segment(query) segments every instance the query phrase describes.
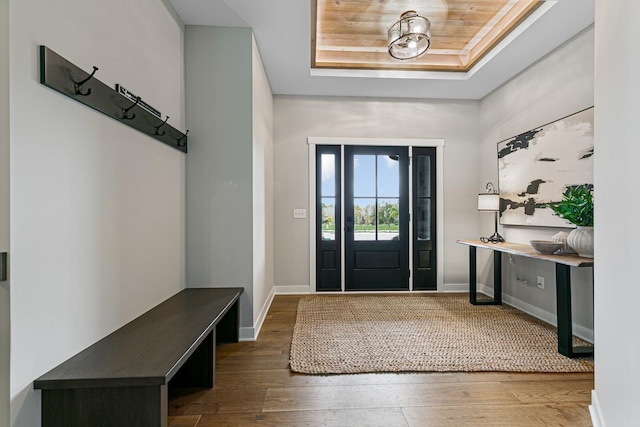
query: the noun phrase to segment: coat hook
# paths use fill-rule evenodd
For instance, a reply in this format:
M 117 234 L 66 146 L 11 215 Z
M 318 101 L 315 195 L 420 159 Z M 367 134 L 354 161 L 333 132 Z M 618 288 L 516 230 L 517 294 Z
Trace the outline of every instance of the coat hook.
M 178 147 L 182 147 L 186 146 L 186 142 L 184 143 L 181 142 L 186 138 L 188 133 L 189 133 L 189 130 L 186 130 L 185 134 L 180 138 L 177 141 L 177 145 Z
M 164 126 L 167 122 L 169 118 L 169 116 L 166 116 L 166 118 L 159 126 L 155 127 L 155 134 L 161 136 L 166 134 L 166 132 L 165 131 L 159 132 L 159 129 Z
M 141 97 L 137 96 L 135 101 L 134 104 L 127 108 L 122 110 L 123 115 L 122 119 L 129 120 L 135 119 L 136 115 L 135 113 L 130 116 L 128 116 L 128 112 L 140 102 L 141 98 Z
M 93 66 L 93 71 L 88 77 L 83 80 L 79 82 L 74 82 L 74 86 L 75 94 L 78 95 L 83 96 L 87 96 L 91 94 L 92 90 L 90 87 L 86 92 L 82 93 L 82 86 L 91 79 L 92 79 L 99 67 Z

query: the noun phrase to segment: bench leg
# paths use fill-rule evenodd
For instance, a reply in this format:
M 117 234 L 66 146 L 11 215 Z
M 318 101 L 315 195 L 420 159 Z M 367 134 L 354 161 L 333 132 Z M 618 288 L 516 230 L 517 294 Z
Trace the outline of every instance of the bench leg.
M 217 338 L 216 342 L 221 343 L 230 343 L 239 341 L 239 327 L 240 323 L 239 318 L 239 301 L 236 301 L 221 320 L 219 322 L 216 327 Z
M 173 377 L 170 382 L 171 387 L 185 388 L 192 387 L 206 387 L 210 388 L 214 387 L 215 381 L 215 343 L 239 342 L 239 303 L 236 301 L 218 323 L 215 328 L 205 339 Z
M 214 384 L 215 356 L 215 330 L 212 330 L 208 335 L 173 377 L 170 382 L 170 387 L 203 387 L 212 388 Z
M 128 426 L 155 426 L 166 427 L 168 422 L 167 405 L 167 386 L 145 386 L 63 389 L 48 389 L 42 391 L 42 427 L 71 427 L 80 426 L 105 427 Z

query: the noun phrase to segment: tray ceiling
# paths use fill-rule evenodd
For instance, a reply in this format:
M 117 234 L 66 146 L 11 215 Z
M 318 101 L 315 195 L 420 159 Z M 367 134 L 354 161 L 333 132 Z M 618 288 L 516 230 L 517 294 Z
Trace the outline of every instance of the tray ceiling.
M 438 71 L 468 71 L 501 40 L 544 2 L 537 0 L 379 0 L 374 1 L 360 0 L 312 0 L 312 10 L 316 12 L 312 32 L 312 68 L 378 69 Z M 431 46 L 425 54 L 410 60 L 397 60 L 389 55 L 387 47 L 387 30 L 407 10 L 413 10 L 431 21 Z
M 504 30 L 501 40 L 467 71 L 431 71 L 366 67 L 362 68 L 313 68 L 317 9 L 317 0 L 168 0 L 186 25 L 248 27 L 252 29 L 273 94 L 285 95 L 358 96 L 364 97 L 413 98 L 480 99 L 592 24 L 594 20 L 595 0 L 555 0 L 535 1 L 543 5 L 531 12 L 527 18 L 509 32 Z M 412 0 L 339 0 L 341 4 L 360 3 L 358 7 L 403 4 L 386 14 L 385 22 L 377 23 L 377 38 L 386 53 L 386 30 L 406 10 L 413 9 L 429 18 L 433 24 L 433 49 L 425 55 L 433 55 L 436 50 L 455 50 L 445 46 L 445 40 L 437 28 L 445 25 L 439 19 L 446 16 L 452 29 L 459 30 L 454 34 L 479 34 L 466 27 L 471 23 L 471 10 L 480 14 L 478 26 L 491 22 L 491 10 L 511 4 L 514 0 L 467 0 Z M 362 13 L 372 19 L 380 21 L 383 17 L 373 17 L 376 13 Z M 368 36 L 366 43 L 372 43 Z M 489 11 L 481 12 L 488 7 Z

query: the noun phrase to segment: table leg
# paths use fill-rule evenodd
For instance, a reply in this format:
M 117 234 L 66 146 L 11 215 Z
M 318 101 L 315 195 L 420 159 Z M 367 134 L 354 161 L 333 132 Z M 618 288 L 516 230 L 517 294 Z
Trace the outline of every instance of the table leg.
M 469 293 L 470 303 L 474 305 L 477 303 L 476 297 L 477 291 L 477 260 L 476 255 L 477 249 L 473 246 L 469 246 Z
M 574 348 L 572 342 L 573 337 L 572 328 L 571 292 L 570 285 L 570 266 L 556 263 L 556 288 L 557 318 L 558 352 L 570 358 L 577 357 L 593 356 L 593 347 L 578 347 Z
M 473 246 L 469 246 L 469 293 L 470 303 L 474 305 L 501 305 L 502 282 L 501 255 L 500 251 L 494 251 L 494 299 L 477 301 L 477 256 L 476 247 Z
M 499 251 L 494 251 L 494 300 L 496 305 L 500 305 L 502 302 L 502 253 Z

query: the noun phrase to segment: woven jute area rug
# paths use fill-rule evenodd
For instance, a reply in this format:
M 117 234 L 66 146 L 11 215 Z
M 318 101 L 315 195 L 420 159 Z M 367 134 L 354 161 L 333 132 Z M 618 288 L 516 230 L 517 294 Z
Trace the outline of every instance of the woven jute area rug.
M 476 306 L 469 304 L 467 296 L 451 296 L 321 296 L 303 297 L 299 302 L 290 355 L 290 367 L 293 372 L 312 374 L 328 374 L 390 372 L 444 372 L 497 371 L 520 372 L 592 372 L 593 358 L 570 359 L 557 352 L 557 336 L 555 328 L 516 309 L 506 306 Z M 574 345 L 587 345 L 584 341 L 574 338 Z

